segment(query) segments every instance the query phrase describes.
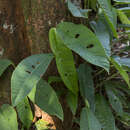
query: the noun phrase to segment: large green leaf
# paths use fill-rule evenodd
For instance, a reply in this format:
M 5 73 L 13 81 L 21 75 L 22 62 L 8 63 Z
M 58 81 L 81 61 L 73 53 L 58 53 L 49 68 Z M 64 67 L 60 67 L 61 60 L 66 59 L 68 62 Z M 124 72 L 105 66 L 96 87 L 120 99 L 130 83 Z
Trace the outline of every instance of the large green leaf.
M 18 130 L 17 116 L 15 111 L 13 107 L 7 104 L 4 104 L 0 109 L 0 130 Z
M 69 0 L 68 1 L 68 7 L 73 16 L 77 17 L 88 18 L 88 12 L 91 10 L 89 9 L 82 9 L 79 7 L 78 7 L 75 5 Z
M 105 99 L 102 95 L 96 95 L 96 114 L 95 112 L 97 119 L 99 119 L 100 122 L 102 126 L 102 130 L 115 130 L 115 122 L 114 117 L 110 108 L 107 101 Z
M 110 59 L 112 60 L 111 61 L 112 63 L 119 72 L 120 74 L 124 79 L 128 85 L 130 89 L 130 81 L 129 77 L 127 73 L 123 68 L 118 59 L 120 58 L 118 57 L 114 57 Z
M 121 102 L 119 98 L 115 93 L 114 91 L 114 87 L 113 84 L 109 83 L 106 83 L 105 86 L 105 90 L 106 88 L 107 95 L 109 99 L 109 101 L 112 107 L 118 115 L 122 115 L 123 113 L 123 107 Z
M 82 111 L 80 117 L 80 130 L 101 130 L 101 126 L 99 122 L 95 116 L 91 111 L 89 108 L 85 107 L 82 109 Z
M 63 22 L 59 24 L 58 23 L 56 30 L 58 34 L 63 41 L 63 42 L 67 47 L 71 49 L 75 52 L 77 53 L 83 58 L 87 61 L 95 65 L 102 67 L 108 71 L 109 71 L 109 63 L 106 56 L 105 51 L 102 45 L 98 39 L 94 34 L 94 33 L 89 30 L 86 26 L 82 25 L 78 25 L 68 22 Z
M 103 10 L 105 18 L 110 28 L 113 33 L 114 36 L 117 37 L 116 27 L 115 16 L 114 10 L 109 0 L 97 0 L 99 4 Z
M 30 126 L 31 126 L 33 119 L 33 115 L 29 102 L 27 96 L 24 100 L 19 103 L 16 107 L 18 114 L 18 115 L 20 119 L 23 124 L 23 127 L 27 129 L 28 130 L 29 130 Z
M 13 106 L 15 106 L 20 102 L 27 96 L 34 86 L 36 86 L 36 85 L 43 75 L 48 67 L 53 57 L 53 55 L 51 54 L 37 54 L 39 55 L 34 55 L 29 57 L 25 59 L 18 65 L 13 73 L 11 80 L 11 97 Z
M 111 53 L 110 42 L 110 35 L 108 30 L 104 23 L 100 20 L 96 21 L 98 22 L 93 21 L 90 23 L 92 28 L 93 28 L 94 31 L 96 35 L 99 39 L 103 46 L 108 57 L 110 57 Z
M 88 100 L 88 101 L 90 105 L 91 110 L 93 110 L 94 112 L 95 106 L 95 101 L 94 86 L 92 74 L 92 70 L 90 66 L 86 64 L 81 64 L 78 69 L 78 73 L 80 88 L 80 92 L 83 98 Z
M 37 85 L 38 86 L 35 86 L 29 94 L 30 95 L 28 95 L 32 102 L 39 106 L 41 109 L 51 115 L 55 115 L 61 119 L 62 121 L 63 119 L 63 111 L 60 103 L 55 92 L 47 82 L 41 79 Z
M 13 64 L 10 60 L 6 59 L 0 59 L 0 77 L 2 75 L 5 70 L 6 70 L 8 66 L 13 65 Z
M 60 74 L 63 81 L 69 90 L 73 93 L 77 95 L 78 89 L 78 81 L 77 74 L 74 61 L 73 56 L 71 50 L 64 45 L 62 41 L 58 36 L 55 28 L 52 28 L 49 33 L 49 37 L 50 43 L 51 48 L 54 54 L 56 59 L 56 63 L 58 70 L 59 74 Z

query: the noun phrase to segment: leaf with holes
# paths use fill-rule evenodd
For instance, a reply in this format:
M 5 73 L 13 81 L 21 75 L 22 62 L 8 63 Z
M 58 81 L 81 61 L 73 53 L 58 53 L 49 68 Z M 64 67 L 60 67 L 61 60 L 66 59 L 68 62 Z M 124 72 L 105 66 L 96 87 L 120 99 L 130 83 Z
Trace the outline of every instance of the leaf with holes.
M 39 106 L 41 109 L 51 115 L 55 115 L 61 119 L 62 121 L 63 119 L 63 111 L 60 103 L 55 92 L 47 82 L 41 79 L 37 85 L 38 86 L 35 86 L 29 94 L 30 95 L 28 95 L 32 102 Z
M 79 7 L 78 7 L 75 5 L 69 0 L 68 1 L 68 7 L 73 16 L 77 17 L 88 18 L 88 14 L 90 10 L 91 11 L 90 9 L 82 9 Z
M 106 26 L 102 21 L 100 18 L 97 22 L 93 21 L 90 23 L 90 24 L 96 35 L 98 37 L 104 48 L 107 56 L 110 57 L 111 53 L 110 42 L 110 35 L 108 30 Z
M 112 57 L 111 60 L 112 63 L 119 72 L 120 74 L 124 79 L 128 85 L 130 89 L 130 80 L 128 75 L 126 71 L 125 72 L 125 68 L 124 70 L 120 62 L 119 61 L 119 57 Z
M 89 108 L 85 107 L 81 109 L 83 110 L 82 111 L 80 117 L 80 130 L 101 130 L 101 126 L 98 120 L 91 110 Z
M 7 68 L 8 67 L 11 65 L 13 65 L 14 67 L 14 65 L 10 60 L 6 59 L 0 59 L 0 77 Z
M 29 102 L 27 96 L 23 101 L 19 103 L 16 107 L 18 114 L 18 115 L 20 119 L 23 124 L 23 127 L 27 129 L 28 130 L 29 130 L 30 127 L 32 123 L 33 119 L 33 115 Z
M 96 109 L 95 114 L 97 118 L 100 122 L 102 126 L 102 129 L 105 130 L 115 130 L 115 122 L 114 117 L 110 108 L 107 101 L 105 99 L 102 95 L 96 95 L 96 99 L 95 97 L 96 101 Z
M 76 95 L 77 95 L 78 91 L 78 83 L 77 74 L 74 62 L 73 56 L 71 50 L 65 46 L 58 36 L 55 28 L 52 28 L 49 33 L 49 37 L 50 43 L 51 48 L 54 54 L 56 59 L 56 63 L 58 70 L 59 73 L 62 79 L 66 86 L 70 91 Z
M 87 61 L 95 65 L 102 67 L 106 70 L 109 71 L 109 61 L 107 59 L 107 55 L 106 57 L 105 51 L 102 45 L 98 39 L 94 34 L 94 33 L 89 30 L 86 26 L 82 25 L 78 25 L 68 22 L 63 22 L 59 24 L 58 23 L 56 30 L 58 34 L 63 41 L 63 42 L 67 47 L 71 49 L 75 52 L 79 54 L 79 55 Z
M 11 82 L 11 97 L 13 106 L 15 106 L 19 103 L 27 96 L 34 86 L 36 86 L 36 85 L 46 71 L 53 57 L 53 55 L 51 54 L 36 54 L 38 55 L 33 55 L 25 59 L 17 66 L 12 75 Z
M 78 69 L 79 85 L 80 83 L 79 87 L 80 85 L 80 92 L 83 98 L 88 100 L 88 101 L 90 105 L 91 110 L 94 112 L 95 108 L 95 101 L 94 86 L 92 74 L 92 69 L 89 65 L 85 64 L 81 64 Z
M 17 117 L 16 112 L 13 107 L 7 104 L 6 104 L 2 105 L 2 107 L 0 109 L 0 130 L 18 130 L 18 128 Z
M 103 10 L 106 21 L 108 23 L 109 27 L 113 33 L 114 36 L 117 37 L 116 26 L 117 21 L 115 21 L 115 14 L 114 16 L 115 12 L 114 9 L 111 5 L 110 1 L 108 0 L 97 0 L 99 4 Z
M 123 107 L 121 102 L 119 98 L 114 91 L 114 88 L 113 84 L 110 83 L 106 83 L 105 86 L 105 90 L 106 88 L 107 95 L 109 99 L 110 104 L 111 104 L 113 109 L 114 109 L 117 114 L 121 116 L 123 113 Z

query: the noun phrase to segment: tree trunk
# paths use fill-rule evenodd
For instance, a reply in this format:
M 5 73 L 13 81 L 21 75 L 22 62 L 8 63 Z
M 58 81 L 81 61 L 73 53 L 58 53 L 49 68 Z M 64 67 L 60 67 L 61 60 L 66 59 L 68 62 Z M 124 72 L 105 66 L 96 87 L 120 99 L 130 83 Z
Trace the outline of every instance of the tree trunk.
M 62 0 L 0 0 L 0 57 L 3 58 L 7 58 L 13 61 L 16 65 L 23 59 L 28 56 L 32 54 L 44 53 L 48 53 L 51 52 L 50 49 L 48 39 L 48 34 L 49 30 L 51 27 L 55 27 L 58 23 L 66 19 L 66 10 L 65 5 Z M 4 103 L 10 103 L 10 82 L 12 71 L 14 69 L 9 69 L 0 79 L 0 106 Z M 68 108 L 63 101 L 62 103 L 65 109 L 64 110 L 67 115 L 67 117 L 65 113 L 65 117 L 64 126 L 62 124 L 57 118 L 53 118 L 56 126 L 58 130 L 70 130 L 69 126 L 72 119 L 71 113 Z M 54 61 L 50 66 L 48 72 L 47 70 L 47 75 L 52 75 L 57 73 L 56 67 Z M 68 115 L 70 116 L 68 120 Z M 41 115 L 44 116 L 45 114 Z

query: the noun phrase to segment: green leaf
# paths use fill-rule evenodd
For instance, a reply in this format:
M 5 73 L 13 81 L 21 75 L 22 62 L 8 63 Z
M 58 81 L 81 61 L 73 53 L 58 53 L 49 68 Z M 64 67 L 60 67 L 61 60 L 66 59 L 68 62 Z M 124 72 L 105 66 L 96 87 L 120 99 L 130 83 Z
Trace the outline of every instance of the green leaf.
M 112 63 L 119 72 L 120 74 L 124 79 L 128 85 L 130 89 L 130 84 L 129 77 L 127 73 L 123 68 L 118 59 L 120 59 L 118 57 L 114 57 L 110 59 L 112 60 L 111 61 Z
M 99 122 L 95 116 L 91 111 L 89 108 L 85 107 L 82 109 L 82 110 L 80 118 L 80 130 L 101 130 L 101 126 Z
M 73 93 L 77 95 L 78 91 L 78 81 L 77 74 L 74 61 L 73 56 L 71 50 L 64 45 L 63 42 L 58 36 L 55 28 L 52 28 L 49 33 L 50 46 L 51 46 L 52 51 L 54 54 L 56 59 L 56 63 L 58 70 L 59 73 L 64 83 L 69 90 Z
M 107 95 L 109 99 L 109 101 L 112 107 L 115 111 L 117 114 L 118 115 L 122 115 L 123 113 L 123 107 L 121 102 L 119 98 L 114 92 L 113 88 L 114 88 L 113 84 L 109 83 L 106 83 L 105 86 L 105 90 L 106 88 Z
M 116 60 L 123 68 L 124 69 L 128 71 L 130 71 L 130 58 L 125 58 L 117 57 L 115 58 Z
M 122 116 L 118 118 L 122 123 L 129 127 L 130 127 L 130 113 L 126 112 L 124 112 Z
M 74 116 L 75 114 L 77 109 L 78 103 L 78 96 L 77 96 L 71 92 L 69 90 L 66 97 L 66 98 L 68 105 L 70 108 L 73 114 Z
M 130 4 L 130 0 L 112 0 L 118 3 L 125 4 Z
M 27 58 L 22 61 L 21 62 L 16 68 L 12 75 L 11 82 L 11 97 L 13 106 L 15 106 L 19 103 L 27 96 L 34 86 L 36 86 L 36 85 L 46 71 L 53 57 L 53 55 L 51 54 L 37 54 L 39 55 L 34 55 Z
M 60 77 L 56 76 L 49 76 L 48 79 L 48 83 L 50 84 L 54 82 L 62 82 L 62 79 Z
M 114 117 L 110 108 L 107 101 L 105 99 L 102 95 L 96 95 L 96 99 L 95 97 L 96 101 L 96 110 L 95 114 L 97 118 L 100 122 L 102 126 L 102 129 L 105 130 L 115 130 L 115 122 Z
M 124 12 L 120 10 L 117 10 L 118 14 L 118 16 L 120 20 L 123 24 L 127 24 L 130 25 L 130 21 Z M 129 31 L 130 29 L 129 28 L 125 28 L 126 31 Z M 129 39 L 130 39 L 130 35 L 128 34 Z
M 94 112 L 95 108 L 95 101 L 94 86 L 92 74 L 92 69 L 89 65 L 85 64 L 81 64 L 78 69 L 78 73 L 80 88 L 80 92 L 83 98 L 88 100 L 88 101 L 90 105 L 91 110 Z
M 102 67 L 106 70 L 109 71 L 109 63 L 106 56 L 105 51 L 102 45 L 98 39 L 94 34 L 94 33 L 89 30 L 86 26 L 82 25 L 78 25 L 68 22 L 63 22 L 57 25 L 57 30 L 56 30 L 58 34 L 63 41 L 63 42 L 67 47 L 71 49 L 75 52 L 77 53 L 83 58 L 87 61 L 95 65 Z
M 102 44 L 102 45 L 104 48 L 107 56 L 110 57 L 111 53 L 110 42 L 110 37 L 109 32 L 107 28 L 104 23 L 103 23 L 101 19 L 100 18 L 97 22 L 93 21 L 90 23 L 90 24 L 96 35 L 99 39 Z
M 97 0 L 90 0 L 90 4 L 91 8 L 95 10 L 96 12 L 97 4 Z
M 50 130 L 52 129 L 49 129 L 48 124 L 48 122 L 47 122 L 42 119 L 38 120 L 35 124 L 36 128 L 36 130 Z
M 88 18 L 88 14 L 90 10 L 91 11 L 90 9 L 82 9 L 79 7 L 78 7 L 75 5 L 69 0 L 68 1 L 68 7 L 73 16 L 77 17 Z
M 0 59 L 0 77 L 6 69 L 11 65 L 13 65 L 14 67 L 14 65 L 10 60 L 6 59 Z
M 3 130 L 18 130 L 17 116 L 15 111 L 13 107 L 7 104 L 6 104 L 2 105 L 2 107 L 0 109 L 0 129 Z
M 61 119 L 62 121 L 63 119 L 63 111 L 60 103 L 55 92 L 47 82 L 41 79 L 37 85 L 38 86 L 35 86 L 29 94 L 30 95 L 28 95 L 31 101 L 37 105 L 44 111 L 51 115 L 55 115 Z
M 33 115 L 29 102 L 27 96 L 24 100 L 19 103 L 16 107 L 18 114 L 18 115 L 20 119 L 23 124 L 23 127 L 27 129 L 28 130 L 29 130 L 30 126 L 31 126 L 33 119 Z
M 113 33 L 114 36 L 117 37 L 116 27 L 115 16 L 114 10 L 112 6 L 111 5 L 110 1 L 108 0 L 97 0 L 99 4 L 103 10 L 105 18 L 110 28 Z

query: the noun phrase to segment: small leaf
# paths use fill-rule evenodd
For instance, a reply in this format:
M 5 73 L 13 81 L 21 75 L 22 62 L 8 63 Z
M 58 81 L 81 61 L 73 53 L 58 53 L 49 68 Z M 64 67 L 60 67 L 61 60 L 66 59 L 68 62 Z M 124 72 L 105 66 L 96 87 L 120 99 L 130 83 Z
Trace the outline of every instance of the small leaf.
M 37 85 L 37 86 L 34 87 L 28 96 L 29 96 L 30 100 L 37 105 L 44 111 L 51 115 L 55 115 L 61 119 L 62 121 L 63 119 L 63 111 L 60 103 L 55 92 L 47 82 L 41 79 Z
M 113 7 L 111 5 L 109 0 L 97 0 L 99 4 L 103 10 L 105 18 L 109 26 L 109 27 L 113 33 L 114 36 L 117 37 L 116 26 L 116 22 L 118 21 L 115 21 L 115 16 L 113 11 L 114 11 Z
M 4 59 L 0 59 L 0 77 L 7 68 L 8 67 L 11 65 L 13 65 L 14 67 L 14 65 L 10 60 Z
M 113 88 L 114 88 L 113 84 L 107 83 L 105 85 L 106 90 L 109 100 L 110 104 L 111 104 L 113 109 L 114 109 L 118 116 L 119 114 L 121 116 L 123 113 L 123 107 L 121 102 L 117 95 L 115 94 Z
M 77 109 L 78 103 L 78 97 L 76 95 L 69 91 L 67 94 L 67 98 L 66 96 L 67 100 L 67 102 L 74 116 L 75 114 Z
M 82 110 L 80 118 L 80 130 L 101 130 L 101 126 L 99 122 L 95 116 L 91 111 L 89 108 L 85 107 L 82 109 Z
M 110 108 L 107 101 L 105 99 L 102 95 L 96 95 L 96 99 L 95 97 L 96 101 L 96 113 L 95 114 L 97 118 L 100 122 L 102 126 L 102 128 L 104 130 L 115 130 L 115 122 L 114 117 Z
M 27 96 L 34 86 L 36 86 L 36 85 L 41 78 L 42 76 L 46 71 L 53 57 L 53 55 L 51 54 L 37 54 L 39 55 L 34 55 L 27 58 L 20 62 L 20 63 L 16 68 L 12 75 L 11 82 L 11 97 L 13 106 L 15 106 L 19 103 Z
M 83 98 L 88 100 L 89 104 L 90 102 L 90 107 L 93 112 L 94 112 L 95 108 L 95 101 L 94 86 L 92 74 L 92 69 L 89 65 L 85 64 L 81 64 L 78 69 L 78 73 L 80 88 L 80 92 Z
M 50 43 L 51 48 L 54 54 L 56 59 L 56 63 L 58 70 L 59 73 L 64 83 L 69 90 L 76 95 L 77 95 L 78 91 L 78 81 L 77 74 L 74 62 L 73 56 L 71 50 L 64 45 L 62 40 L 60 40 L 60 38 L 58 36 L 55 28 L 52 28 L 49 33 L 49 37 Z
M 36 128 L 36 130 L 50 130 L 48 126 L 48 122 L 47 122 L 42 119 L 38 120 L 35 124 Z
M 109 71 L 109 63 L 106 56 L 105 51 L 102 45 L 98 39 L 94 34 L 94 33 L 89 30 L 86 26 L 82 25 L 78 25 L 68 22 L 63 22 L 59 24 L 58 24 L 56 30 L 58 34 L 63 41 L 63 42 L 67 47 L 71 49 L 75 52 L 77 53 L 83 58 L 87 61 L 95 65 L 102 67 L 106 70 Z
M 130 4 L 130 0 L 112 0 L 118 3 L 125 4 Z
M 23 124 L 23 127 L 27 129 L 28 130 L 29 130 L 30 126 L 31 126 L 33 119 L 33 115 L 29 102 L 27 96 L 24 100 L 19 103 L 16 107 L 18 114 L 18 115 L 20 119 Z
M 97 22 L 93 21 L 90 23 L 90 24 L 96 35 L 99 39 L 102 44 L 102 45 L 104 48 L 107 56 L 110 57 L 111 53 L 110 42 L 110 36 L 109 31 L 108 31 L 106 26 L 105 25 L 100 18 Z
M 118 59 L 120 59 L 118 57 L 114 57 L 110 59 L 112 60 L 111 61 L 112 63 L 119 72 L 120 74 L 124 79 L 128 85 L 130 89 L 130 84 L 129 77 L 127 73 L 123 68 Z
M 90 9 L 82 9 L 79 7 L 78 7 L 75 5 L 69 0 L 68 1 L 68 7 L 73 16 L 77 17 L 88 18 L 88 14 L 90 10 L 91 11 Z
M 0 129 L 3 130 L 18 130 L 17 116 L 15 111 L 13 107 L 7 104 L 6 104 L 2 105 L 2 107 L 0 109 Z

